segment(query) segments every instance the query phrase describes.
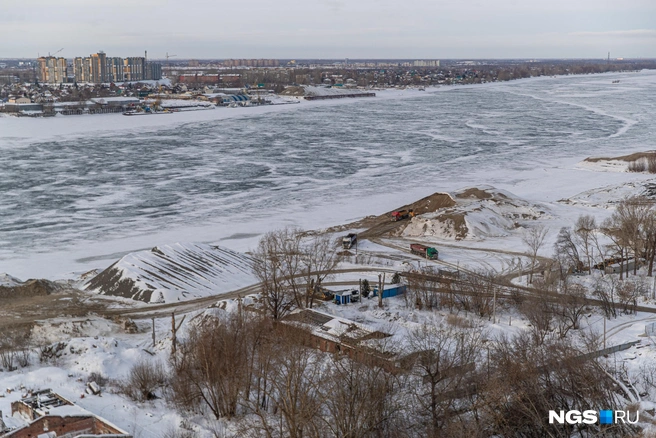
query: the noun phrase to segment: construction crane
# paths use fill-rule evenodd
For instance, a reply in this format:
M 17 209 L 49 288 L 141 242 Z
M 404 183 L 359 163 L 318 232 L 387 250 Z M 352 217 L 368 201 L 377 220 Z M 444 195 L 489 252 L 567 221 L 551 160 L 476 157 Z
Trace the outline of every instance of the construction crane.
M 168 72 L 168 76 L 170 76 L 170 65 L 169 58 L 178 56 L 176 55 L 169 55 L 167 51 L 166 53 L 167 67 Z
M 50 57 L 51 57 L 59 53 L 65 49 L 63 48 L 62 48 L 57 51 L 51 54 L 50 53 L 49 51 L 48 55 Z

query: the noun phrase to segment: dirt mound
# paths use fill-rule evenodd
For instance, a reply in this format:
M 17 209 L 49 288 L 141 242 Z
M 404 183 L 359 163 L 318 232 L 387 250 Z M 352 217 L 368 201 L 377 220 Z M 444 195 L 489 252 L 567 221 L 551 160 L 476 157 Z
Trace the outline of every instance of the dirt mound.
M 405 205 L 395 210 L 412 209 L 417 215 L 431 213 L 443 208 L 447 208 L 455 206 L 456 202 L 450 194 L 442 192 L 438 192 L 433 194 L 407 205 Z M 389 218 L 391 211 L 383 215 Z
M 518 198 L 513 195 L 490 186 L 464 188 L 452 193 L 438 192 L 411 203 L 399 207 L 393 211 L 413 209 L 415 217 L 410 220 L 391 221 L 391 211 L 378 216 L 370 216 L 356 222 L 326 230 L 330 232 L 341 232 L 366 229 L 358 234 L 360 239 L 370 239 L 379 237 L 404 236 L 412 237 L 433 236 L 447 239 L 458 240 L 473 238 L 481 238 L 504 235 L 520 226 L 518 221 L 534 220 L 545 214 L 540 208 Z
M 63 289 L 60 285 L 50 281 L 41 279 L 34 279 L 15 286 L 0 286 L 0 299 L 9 299 L 22 298 L 49 295 Z
M 391 222 L 391 213 L 395 211 L 412 209 L 416 215 L 420 215 L 435 212 L 441 209 L 448 208 L 456 205 L 456 201 L 447 193 L 441 192 L 437 192 L 412 203 L 404 205 L 378 216 L 367 217 L 360 221 L 348 225 L 342 228 L 346 229 L 369 228 L 364 232 L 360 234 L 360 238 L 366 239 L 390 235 L 400 235 L 403 231 L 410 221 L 406 220 L 395 222 Z
M 428 236 L 451 240 L 480 239 L 505 236 L 521 226 L 520 222 L 534 220 L 546 214 L 538 207 L 509 193 L 487 186 L 477 188 L 467 188 L 455 192 L 454 196 L 457 201 L 455 205 L 413 218 L 404 229 L 403 235 L 409 237 L 424 237 Z

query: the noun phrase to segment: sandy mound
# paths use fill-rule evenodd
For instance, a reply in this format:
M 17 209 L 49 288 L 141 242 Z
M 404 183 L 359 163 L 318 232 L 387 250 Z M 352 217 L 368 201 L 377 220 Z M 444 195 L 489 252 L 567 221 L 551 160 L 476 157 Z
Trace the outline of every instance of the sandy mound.
M 368 228 L 367 230 L 359 234 L 359 237 L 365 239 L 391 235 L 400 235 L 408 224 L 407 220 L 396 222 L 391 221 L 391 211 L 406 210 L 412 209 L 418 215 L 436 212 L 436 211 L 456 205 L 456 202 L 449 193 L 437 192 L 412 203 L 398 207 L 397 209 L 390 211 L 378 216 L 367 217 L 360 221 L 332 230 L 333 231 L 349 230 L 361 228 Z
M 85 286 L 85 290 L 99 294 L 119 296 L 150 303 L 166 303 L 193 299 L 228 292 L 257 282 L 252 271 L 252 261 L 248 256 L 225 248 L 195 243 L 166 245 L 147 250 L 128 254 L 93 278 Z
M 531 204 L 509 193 L 490 187 L 480 188 L 467 188 L 455 192 L 451 198 L 456 200 L 454 204 L 413 218 L 403 230 L 402 235 L 408 237 L 421 237 L 430 236 L 450 240 L 479 239 L 506 236 L 513 230 L 519 227 L 521 221 L 534 220 L 546 214 L 540 207 Z

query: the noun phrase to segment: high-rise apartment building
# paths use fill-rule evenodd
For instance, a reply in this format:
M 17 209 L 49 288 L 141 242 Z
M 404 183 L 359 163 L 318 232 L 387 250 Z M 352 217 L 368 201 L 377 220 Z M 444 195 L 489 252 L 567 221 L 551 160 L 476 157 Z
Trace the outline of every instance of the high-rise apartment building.
M 67 63 L 65 58 L 58 58 L 51 56 L 46 57 L 41 57 L 37 59 L 37 78 L 39 82 L 53 84 L 60 84 L 67 81 Z
M 129 57 L 124 59 L 124 76 L 126 81 L 137 81 L 144 80 L 145 61 L 145 57 Z
M 91 81 L 90 68 L 90 58 L 86 57 L 84 58 L 80 57 L 76 57 L 73 62 L 73 70 L 76 82 L 86 83 Z
M 97 53 L 90 56 L 90 72 L 91 82 L 100 83 L 107 82 L 107 61 L 106 54 L 101 51 Z
M 107 57 L 105 53 L 101 51 L 88 57 L 75 57 L 72 64 L 76 83 L 98 83 L 132 81 L 153 80 L 160 80 L 162 76 L 162 68 L 161 63 L 149 62 L 143 57 L 130 57 L 126 58 L 116 57 Z M 66 81 L 66 60 L 62 58 L 57 58 L 58 71 L 49 74 L 47 58 L 38 58 L 38 76 L 40 81 L 49 82 L 41 77 L 51 79 L 53 73 L 57 82 Z
M 162 66 L 160 63 L 148 62 L 146 65 L 146 75 L 145 79 L 148 80 L 160 80 L 162 77 Z
M 440 67 L 440 61 L 438 60 L 427 60 L 429 61 L 423 60 L 415 60 L 412 65 L 416 67 Z
M 107 82 L 124 82 L 124 62 L 123 58 L 117 57 L 107 58 Z

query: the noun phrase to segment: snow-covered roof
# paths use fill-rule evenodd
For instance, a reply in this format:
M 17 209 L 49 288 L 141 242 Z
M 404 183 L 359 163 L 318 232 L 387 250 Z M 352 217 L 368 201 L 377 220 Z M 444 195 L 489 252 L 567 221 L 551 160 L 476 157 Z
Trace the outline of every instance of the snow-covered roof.
M 114 97 L 107 97 L 91 98 L 90 101 L 92 102 L 101 104 L 106 103 L 135 103 L 139 102 L 139 99 L 135 97 L 116 96 Z
M 303 309 L 289 315 L 285 320 L 295 325 L 307 330 L 313 334 L 334 341 L 339 342 L 347 339 L 356 343 L 370 336 L 376 332 L 383 336 L 390 336 L 373 328 L 348 319 L 332 315 L 313 309 Z

